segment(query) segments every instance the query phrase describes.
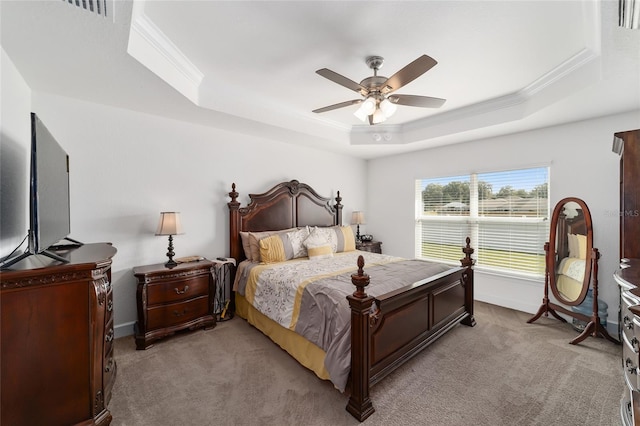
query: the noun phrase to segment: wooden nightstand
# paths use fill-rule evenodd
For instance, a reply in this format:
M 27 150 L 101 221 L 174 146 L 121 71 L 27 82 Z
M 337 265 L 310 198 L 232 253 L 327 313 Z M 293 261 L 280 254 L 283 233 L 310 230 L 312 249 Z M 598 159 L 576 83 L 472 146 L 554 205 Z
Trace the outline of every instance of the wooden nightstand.
M 378 241 L 356 241 L 356 249 L 359 250 L 365 251 L 382 254 L 381 245 L 382 243 Z
M 135 327 L 136 349 L 145 349 L 151 346 L 154 341 L 184 329 L 194 329 L 200 327 L 211 328 L 216 326 L 214 311 L 215 284 L 212 272 L 213 262 L 206 260 L 183 263 L 171 269 L 167 268 L 163 264 L 135 267 L 133 271 L 137 281 L 137 300 L 138 320 Z

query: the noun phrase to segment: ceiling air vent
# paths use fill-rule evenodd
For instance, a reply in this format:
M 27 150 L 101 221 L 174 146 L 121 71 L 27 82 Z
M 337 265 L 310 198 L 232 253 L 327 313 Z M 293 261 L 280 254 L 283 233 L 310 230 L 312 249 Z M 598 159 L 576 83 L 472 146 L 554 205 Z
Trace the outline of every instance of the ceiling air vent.
M 107 16 L 107 10 L 106 6 L 107 4 L 107 0 L 61 0 L 64 2 L 68 2 L 68 3 L 84 9 L 90 12 L 95 13 L 99 15 Z

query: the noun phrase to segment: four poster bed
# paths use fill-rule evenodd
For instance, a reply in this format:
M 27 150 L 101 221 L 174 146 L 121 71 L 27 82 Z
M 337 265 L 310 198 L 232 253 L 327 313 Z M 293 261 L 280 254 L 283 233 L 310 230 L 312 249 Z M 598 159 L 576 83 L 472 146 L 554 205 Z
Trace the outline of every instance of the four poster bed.
M 346 410 L 361 422 L 375 411 L 369 396 L 370 387 L 459 323 L 474 327 L 472 251 L 468 238 L 459 267 L 413 259 L 409 260 L 381 254 L 356 251 L 352 228 L 342 225 L 342 205 L 339 191 L 334 204 L 331 199 L 320 196 L 309 185 L 294 180 L 278 184 L 264 193 L 249 195 L 251 202 L 241 208 L 234 183 L 230 194 L 230 256 L 238 262 L 234 284 L 236 313 L 260 330 L 293 356 L 299 362 L 321 378 L 331 380 L 340 391 L 351 390 Z

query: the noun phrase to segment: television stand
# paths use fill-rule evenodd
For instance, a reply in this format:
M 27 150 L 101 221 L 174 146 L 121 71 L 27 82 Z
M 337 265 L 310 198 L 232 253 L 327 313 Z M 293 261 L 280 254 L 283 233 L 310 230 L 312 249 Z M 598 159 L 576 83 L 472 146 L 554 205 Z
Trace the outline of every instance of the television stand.
M 72 249 L 80 247 L 84 244 L 83 243 L 68 237 L 64 237 L 61 241 L 65 240 L 70 242 L 70 244 L 56 244 L 52 245 L 39 254 L 44 254 L 57 260 L 59 256 L 54 253 L 51 253 L 51 251 L 59 251 Z M 53 255 L 54 257 L 50 256 Z
M 42 255 L 63 263 L 69 263 L 69 259 L 53 252 L 58 251 L 66 251 L 83 246 L 83 243 L 68 237 L 66 237 L 59 241 L 67 240 L 72 244 L 59 244 L 53 245 L 42 251 L 37 253 L 33 252 L 28 248 L 20 255 L 10 259 L 6 259 L 4 263 L 0 263 L 0 270 L 4 270 L 26 258 L 33 255 Z

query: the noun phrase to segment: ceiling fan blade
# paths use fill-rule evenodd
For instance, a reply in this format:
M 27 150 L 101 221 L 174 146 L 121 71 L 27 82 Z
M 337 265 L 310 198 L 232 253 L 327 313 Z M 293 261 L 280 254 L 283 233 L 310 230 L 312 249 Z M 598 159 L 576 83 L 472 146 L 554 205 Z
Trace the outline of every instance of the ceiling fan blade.
M 442 106 L 446 101 L 445 99 L 424 96 L 410 95 L 402 95 L 398 94 L 388 96 L 388 99 L 393 103 L 400 105 L 429 108 L 438 108 Z
M 325 68 L 316 71 L 316 73 L 342 86 L 359 93 L 364 96 L 368 95 L 368 89 L 356 82 L 335 72 Z
M 437 61 L 427 55 L 422 55 L 387 79 L 387 80 L 382 86 L 382 92 L 386 94 L 395 91 L 409 83 L 429 70 L 437 64 Z
M 321 113 L 340 108 L 360 103 L 364 100 L 360 99 L 356 99 L 358 100 L 351 100 L 328 106 L 314 110 L 311 112 L 317 113 Z

